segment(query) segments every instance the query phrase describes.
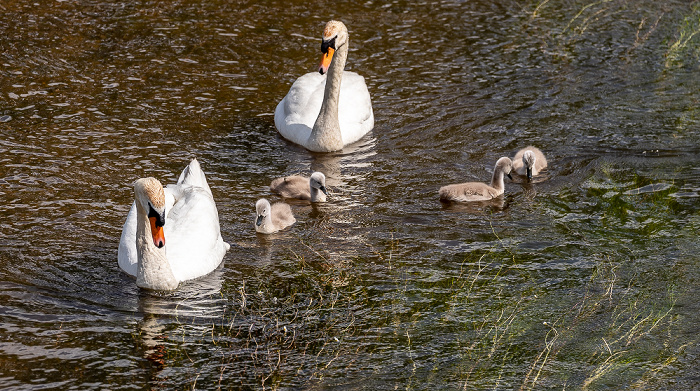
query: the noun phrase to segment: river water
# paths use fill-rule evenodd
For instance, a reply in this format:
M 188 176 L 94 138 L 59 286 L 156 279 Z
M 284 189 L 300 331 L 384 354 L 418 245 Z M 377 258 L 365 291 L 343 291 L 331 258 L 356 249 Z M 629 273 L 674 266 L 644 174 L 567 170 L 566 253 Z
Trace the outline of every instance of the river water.
M 318 1 L 46 1 L 4 0 L 0 5 L 0 295 L 0 389 L 509 389 L 700 389 L 698 365 L 700 185 L 700 50 L 700 9 L 691 2 L 559 1 L 322 2 Z M 209 276 L 182 284 L 174 294 L 140 291 L 117 265 L 117 249 L 124 218 L 133 199 L 132 181 L 149 175 L 171 184 L 193 156 L 201 162 L 218 205 L 223 238 L 233 245 L 220 268 Z M 318 67 L 322 26 L 333 17 L 345 22 L 350 32 L 349 69 L 365 76 L 373 103 L 376 127 L 366 138 L 339 153 L 315 154 L 284 141 L 275 130 L 272 111 L 296 78 Z M 260 197 L 276 200 L 266 187 L 274 177 L 314 170 L 326 172 L 331 193 L 327 204 L 291 203 L 298 222 L 283 233 L 262 237 L 253 229 L 254 203 Z M 546 153 L 550 168 L 531 182 L 507 179 L 505 196 L 492 203 L 441 205 L 436 192 L 442 184 L 489 180 L 495 161 L 533 143 Z

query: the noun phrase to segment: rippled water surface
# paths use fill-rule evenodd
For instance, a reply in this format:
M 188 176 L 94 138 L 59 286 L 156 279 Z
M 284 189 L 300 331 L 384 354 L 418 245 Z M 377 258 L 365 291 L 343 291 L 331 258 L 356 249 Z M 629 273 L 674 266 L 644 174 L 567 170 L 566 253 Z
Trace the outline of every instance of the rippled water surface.
M 44 1 L 4 0 L 0 5 L 0 285 L 0 389 L 397 389 L 698 389 L 700 177 L 700 33 L 700 7 L 690 2 L 565 1 L 307 2 L 291 1 Z M 219 208 L 222 236 L 233 245 L 219 270 L 166 295 L 141 291 L 118 267 L 116 257 L 121 228 L 133 197 L 132 181 L 149 175 L 171 184 L 193 156 L 202 163 Z M 349 69 L 365 76 L 373 103 L 376 127 L 364 140 L 338 153 L 316 155 L 282 140 L 273 126 L 273 110 L 296 78 L 317 68 L 323 23 L 332 18 L 344 20 L 350 31 Z M 316 170 L 326 173 L 331 194 L 327 204 L 291 203 L 298 222 L 289 230 L 267 237 L 253 230 L 254 202 L 262 196 L 275 199 L 266 188 L 273 177 Z M 550 168 L 532 181 L 507 181 L 505 196 L 493 202 L 470 205 L 441 205 L 436 194 L 442 184 L 489 180 L 495 161 L 531 143 L 546 153 Z

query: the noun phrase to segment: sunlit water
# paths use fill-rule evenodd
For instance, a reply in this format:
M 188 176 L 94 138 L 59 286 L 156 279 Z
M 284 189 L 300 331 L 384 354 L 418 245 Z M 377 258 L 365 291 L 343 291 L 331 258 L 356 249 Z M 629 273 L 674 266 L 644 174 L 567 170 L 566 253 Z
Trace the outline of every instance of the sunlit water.
M 0 6 L 0 299 L 0 389 L 254 388 L 429 389 L 690 389 L 700 387 L 697 367 L 700 164 L 698 38 L 673 46 L 698 28 L 698 10 L 684 2 L 467 2 L 230 2 L 216 1 L 112 3 L 68 0 L 44 2 L 6 0 Z M 132 181 L 147 175 L 171 184 L 193 156 L 201 161 L 219 208 L 222 236 L 233 245 L 220 269 L 169 294 L 143 293 L 117 266 L 116 256 L 121 227 L 133 198 Z M 271 114 L 294 80 L 318 66 L 322 25 L 331 18 L 341 18 L 350 28 L 349 69 L 365 76 L 373 100 L 376 128 L 359 143 L 337 154 L 312 154 L 279 138 Z M 291 203 L 298 221 L 290 230 L 269 237 L 254 233 L 254 202 L 261 197 L 275 198 L 266 188 L 273 177 L 316 170 L 326 172 L 331 193 L 327 204 Z M 437 188 L 448 183 L 489 180 L 495 161 L 531 143 L 546 152 L 551 167 L 532 181 L 508 181 L 504 198 L 475 205 L 444 205 L 437 200 Z

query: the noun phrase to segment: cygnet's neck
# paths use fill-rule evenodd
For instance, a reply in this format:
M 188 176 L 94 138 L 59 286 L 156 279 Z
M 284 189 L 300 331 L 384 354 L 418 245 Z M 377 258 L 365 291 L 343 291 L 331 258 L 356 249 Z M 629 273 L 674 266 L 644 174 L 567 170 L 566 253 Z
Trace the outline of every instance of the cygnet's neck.
M 491 182 L 491 187 L 495 189 L 499 194 L 504 192 L 504 174 L 503 170 L 499 167 L 497 168 L 496 168 L 493 174 Z
M 347 40 L 334 54 L 327 74 L 327 78 L 324 93 L 323 102 L 318 116 L 313 127 L 311 134 L 307 143 L 307 148 L 315 152 L 328 152 L 340 150 L 343 148 L 342 136 L 340 128 L 338 116 L 339 98 L 341 87 L 341 81 L 347 59 L 349 42 Z
M 310 186 L 310 192 L 311 202 L 326 202 L 326 195 L 320 190 L 312 186 Z
M 157 248 L 153 242 L 150 225 L 146 212 L 139 206 L 137 206 L 137 228 L 136 237 L 137 259 L 137 279 L 136 283 L 138 287 L 154 290 L 173 290 L 177 288 L 179 282 L 174 276 L 171 268 L 166 256 L 165 246 L 161 248 Z
M 272 221 L 272 214 L 271 210 L 270 211 L 270 213 L 263 217 L 262 223 L 258 226 L 256 224 L 256 230 L 263 233 L 271 233 L 275 231 L 276 231 Z M 267 208 L 271 209 L 271 206 Z

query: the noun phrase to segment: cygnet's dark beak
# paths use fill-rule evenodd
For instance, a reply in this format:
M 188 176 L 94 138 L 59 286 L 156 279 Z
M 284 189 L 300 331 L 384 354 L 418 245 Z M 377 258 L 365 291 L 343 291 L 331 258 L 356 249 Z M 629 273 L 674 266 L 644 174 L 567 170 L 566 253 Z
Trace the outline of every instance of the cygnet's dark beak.
M 528 180 L 531 180 L 532 178 L 532 169 L 533 168 L 529 167 L 527 169 L 527 176 Z
M 258 215 L 258 216 L 256 220 L 256 224 L 257 226 L 261 226 L 263 221 L 263 217 L 262 215 Z
M 320 186 L 319 189 L 326 195 L 328 195 L 327 190 L 325 186 Z

